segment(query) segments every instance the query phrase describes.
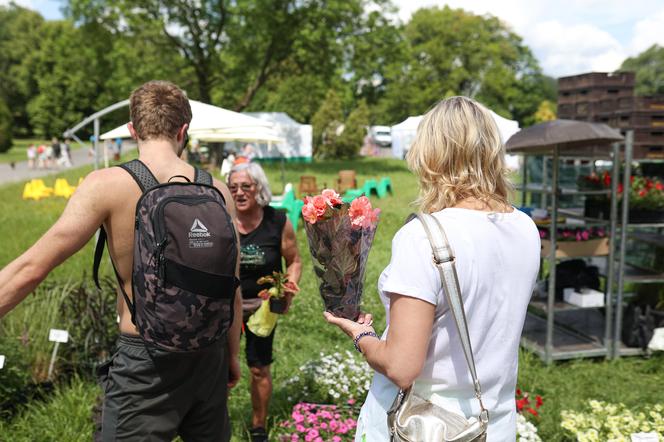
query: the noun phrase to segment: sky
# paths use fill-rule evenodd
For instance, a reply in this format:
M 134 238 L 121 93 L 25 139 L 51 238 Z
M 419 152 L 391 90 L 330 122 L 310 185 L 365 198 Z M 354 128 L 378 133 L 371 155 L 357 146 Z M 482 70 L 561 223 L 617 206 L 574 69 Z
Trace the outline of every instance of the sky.
M 625 58 L 636 55 L 654 44 L 664 45 L 664 0 L 455 0 L 393 0 L 399 10 L 398 15 L 399 19 L 406 22 L 414 11 L 421 7 L 448 5 L 455 8 L 462 8 L 480 15 L 489 14 L 499 17 L 506 25 L 523 38 L 525 44 L 531 48 L 545 73 L 554 77 L 578 74 L 591 71 L 606 72 L 616 70 Z M 61 19 L 64 0 L 18 0 L 15 2 L 38 11 L 47 19 Z M 6 4 L 10 0 L 0 0 L 0 4 Z

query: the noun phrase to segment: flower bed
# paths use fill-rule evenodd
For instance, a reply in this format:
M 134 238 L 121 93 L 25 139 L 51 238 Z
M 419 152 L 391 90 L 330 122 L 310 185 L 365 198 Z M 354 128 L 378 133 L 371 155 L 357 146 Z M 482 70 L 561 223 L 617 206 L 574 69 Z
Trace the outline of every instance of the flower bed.
M 274 433 L 278 441 L 290 441 L 294 442 L 303 441 L 321 442 L 325 441 L 338 442 L 352 439 L 357 423 L 355 416 L 355 408 L 351 406 L 356 402 L 351 400 L 348 407 L 333 405 L 314 404 L 302 402 L 295 405 L 291 414 L 291 418 L 280 423 Z
M 562 421 L 561 426 L 570 436 L 575 437 L 577 441 L 600 442 L 629 442 L 633 433 L 657 433 L 660 441 L 664 441 L 664 406 L 660 404 L 652 406 L 645 406 L 636 411 L 629 410 L 624 404 L 612 404 L 591 399 L 588 403 L 589 410 L 578 412 L 570 410 L 562 410 L 561 415 Z

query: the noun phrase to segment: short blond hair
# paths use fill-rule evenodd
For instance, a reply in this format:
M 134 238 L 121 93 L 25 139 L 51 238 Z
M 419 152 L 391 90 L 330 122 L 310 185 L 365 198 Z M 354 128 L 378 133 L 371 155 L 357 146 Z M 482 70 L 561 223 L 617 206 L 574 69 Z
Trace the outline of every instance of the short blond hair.
M 419 179 L 420 195 L 416 203 L 423 212 L 430 213 L 454 206 L 459 202 L 470 197 L 486 202 L 493 201 L 509 206 L 508 197 L 513 187 L 508 178 L 508 170 L 505 163 L 505 149 L 500 137 L 499 131 L 489 110 L 477 102 L 467 97 L 455 96 L 441 101 L 424 116 L 418 127 L 416 137 L 407 154 L 407 164 Z

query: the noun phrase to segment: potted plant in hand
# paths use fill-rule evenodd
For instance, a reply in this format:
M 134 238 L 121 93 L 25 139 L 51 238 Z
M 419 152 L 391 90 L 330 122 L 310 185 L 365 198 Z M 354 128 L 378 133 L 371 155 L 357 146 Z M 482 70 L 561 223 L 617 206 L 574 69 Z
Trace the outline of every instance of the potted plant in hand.
M 273 313 L 282 314 L 286 312 L 289 302 L 289 298 L 299 292 L 299 288 L 295 282 L 289 280 L 287 275 L 284 273 L 275 271 L 270 275 L 261 277 L 257 281 L 258 284 L 263 285 L 267 284 L 271 286 L 260 291 L 258 295 L 262 300 L 269 300 L 270 306 L 270 311 Z

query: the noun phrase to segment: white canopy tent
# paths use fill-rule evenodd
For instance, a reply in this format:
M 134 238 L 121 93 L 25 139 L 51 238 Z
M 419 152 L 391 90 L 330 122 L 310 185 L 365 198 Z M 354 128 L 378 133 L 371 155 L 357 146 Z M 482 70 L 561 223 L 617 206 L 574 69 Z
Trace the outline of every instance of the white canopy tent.
M 255 136 L 251 138 L 251 141 L 273 141 L 278 135 L 272 128 L 272 124 L 263 120 L 215 106 L 193 100 L 189 100 L 192 111 L 192 118 L 188 132 L 190 137 L 204 140 L 196 134 L 209 134 L 213 132 L 221 132 L 225 131 L 228 134 L 235 132 L 240 133 L 244 136 L 255 133 Z M 130 134 L 126 124 L 100 135 L 100 139 L 130 138 Z M 260 137 L 268 137 L 264 139 Z
M 392 153 L 394 157 L 403 158 L 414 139 L 417 131 L 418 126 L 424 116 L 410 116 L 407 119 L 391 128 L 392 140 Z M 507 141 L 511 136 L 520 130 L 518 122 L 503 117 L 490 110 L 495 122 L 498 127 L 503 143 Z M 508 158 L 508 162 L 512 159 Z
M 313 130 L 311 125 L 300 124 L 284 112 L 252 112 L 244 114 L 262 120 L 273 125 L 274 129 L 283 140 L 276 143 L 272 146 L 258 146 L 258 156 L 261 158 L 275 158 L 298 159 L 310 160 L 312 156 L 312 139 Z

